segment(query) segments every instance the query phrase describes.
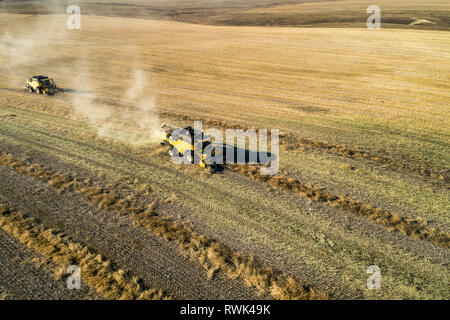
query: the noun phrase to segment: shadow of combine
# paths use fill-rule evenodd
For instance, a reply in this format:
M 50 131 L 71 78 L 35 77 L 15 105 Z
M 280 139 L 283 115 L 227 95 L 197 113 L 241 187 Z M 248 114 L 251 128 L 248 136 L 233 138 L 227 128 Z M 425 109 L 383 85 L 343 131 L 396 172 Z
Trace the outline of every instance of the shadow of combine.
M 269 152 L 259 152 L 241 148 L 234 146 L 223 144 L 222 146 L 214 145 L 212 146 L 216 149 L 216 153 L 214 158 L 216 162 L 215 167 L 215 172 L 222 172 L 227 165 L 233 165 L 237 164 L 246 165 L 261 165 L 259 166 L 269 165 L 272 161 L 276 160 L 276 155 Z
M 78 94 L 87 94 L 91 93 L 90 91 L 86 91 L 73 89 L 64 88 L 60 88 L 61 92 L 67 93 Z

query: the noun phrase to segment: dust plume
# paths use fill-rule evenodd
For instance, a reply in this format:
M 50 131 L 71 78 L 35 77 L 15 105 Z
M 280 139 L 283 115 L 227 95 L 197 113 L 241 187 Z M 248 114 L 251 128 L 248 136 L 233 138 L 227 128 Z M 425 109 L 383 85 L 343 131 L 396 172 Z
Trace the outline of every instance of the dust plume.
M 149 81 L 144 72 L 139 69 L 134 69 L 130 81 L 130 85 L 121 101 L 121 108 L 114 111 L 105 123 L 99 130 L 99 136 L 111 138 L 134 145 L 138 145 L 159 142 L 161 134 L 159 118 L 155 114 L 155 102 L 154 97 L 148 94 L 145 89 L 149 87 L 148 83 Z
M 0 17 L 0 60 L 3 61 L 2 65 L 3 77 L 8 80 L 9 84 L 15 87 L 20 86 L 24 86 L 24 79 L 33 74 L 39 74 L 57 58 L 58 54 L 57 50 L 48 50 L 48 49 L 61 47 L 68 35 L 67 29 L 60 26 L 65 26 L 66 18 L 63 14 L 64 10 L 59 6 L 55 0 L 51 1 L 47 0 L 32 5 L 44 8 L 51 14 L 41 15 L 22 14 L 18 16 L 16 21 L 13 25 Z M 9 4 L 14 4 L 14 1 L 0 1 L 0 12 L 8 12 Z
M 15 24 L 8 23 L 9 20 L 0 16 L 0 60 L 2 64 L 3 78 L 8 85 L 14 88 L 25 88 L 25 80 L 32 75 L 45 74 L 58 79 L 64 79 L 63 87 L 68 90 L 61 97 L 73 106 L 74 116 L 81 118 L 98 128 L 97 133 L 100 137 L 114 139 L 132 145 L 140 145 L 158 142 L 160 137 L 160 127 L 159 120 L 155 113 L 155 99 L 148 91 L 150 80 L 147 74 L 138 68 L 132 68 L 130 74 L 119 88 L 114 88 L 114 94 L 120 98 L 110 98 L 111 88 L 100 87 L 97 74 L 92 65 L 90 49 L 82 46 L 76 48 L 76 55 L 67 45 L 71 40 L 84 41 L 84 34 L 76 31 L 68 30 L 66 24 L 68 16 L 65 11 L 64 1 L 46 0 L 38 2 L 31 2 L 28 10 L 14 18 Z M 14 1 L 0 1 L 1 12 L 7 12 L 14 5 Z M 135 57 L 138 63 L 140 57 Z M 124 78 L 122 72 L 119 77 Z M 30 14 L 35 11 L 39 14 Z
M 136 146 L 159 142 L 161 134 L 160 123 L 155 111 L 156 107 L 154 97 L 146 91 L 149 81 L 144 72 L 138 69 L 134 69 L 128 82 L 129 86 L 119 93 L 123 95 L 119 103 L 103 98 L 96 85 L 91 72 L 89 63 L 84 60 L 77 67 L 72 78 L 71 85 L 74 89 L 70 98 L 75 114 L 87 120 L 98 129 L 97 133 L 99 137 L 103 138 L 112 139 Z

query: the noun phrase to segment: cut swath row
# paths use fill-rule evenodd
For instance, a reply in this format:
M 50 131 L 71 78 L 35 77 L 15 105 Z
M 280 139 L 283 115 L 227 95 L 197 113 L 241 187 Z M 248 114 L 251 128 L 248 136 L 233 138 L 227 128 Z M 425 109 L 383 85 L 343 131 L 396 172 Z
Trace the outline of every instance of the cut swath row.
M 90 180 L 79 181 L 73 177 L 59 172 L 55 172 L 39 164 L 31 163 L 26 160 L 18 160 L 6 153 L 0 153 L 0 163 L 18 172 L 38 179 L 47 183 L 60 192 L 68 191 L 73 192 L 96 204 L 101 208 L 114 212 L 120 215 L 126 215 L 133 221 L 159 236 L 178 245 L 180 251 L 202 265 L 206 271 L 209 277 L 213 277 L 216 273 L 220 273 L 232 279 L 239 278 L 248 286 L 254 288 L 262 295 L 269 295 L 276 299 L 302 300 L 319 299 L 327 299 L 328 295 L 308 286 L 304 286 L 293 278 L 283 273 L 259 265 L 253 258 L 234 251 L 211 239 L 204 235 L 199 234 L 180 224 L 168 218 L 159 216 L 155 211 L 154 204 L 147 207 L 141 206 L 134 197 L 121 198 L 114 190 L 100 185 Z
M 148 288 L 143 285 L 139 278 L 133 276 L 89 248 L 79 243 L 73 241 L 61 232 L 55 229 L 48 229 L 36 220 L 12 209 L 6 203 L 0 203 L 0 228 L 7 233 L 38 253 L 61 268 L 54 271 L 56 276 L 64 274 L 66 269 L 71 265 L 77 265 L 81 271 L 81 280 L 99 295 L 107 299 L 123 299 L 130 300 L 139 299 L 152 300 L 171 299 L 168 295 L 160 289 Z
M 336 207 L 369 219 L 375 221 L 391 230 L 399 231 L 408 236 L 414 237 L 418 239 L 428 241 L 438 246 L 445 248 L 450 248 L 450 235 L 446 233 L 428 225 L 424 222 L 419 220 L 406 217 L 396 213 L 391 213 L 383 209 L 374 207 L 368 204 L 341 196 L 334 195 L 324 190 L 315 188 L 312 186 L 304 184 L 295 179 L 278 175 L 274 176 L 261 175 L 258 168 L 249 166 L 239 165 L 233 165 L 230 169 L 254 180 L 270 184 L 272 187 L 280 189 L 294 192 L 314 201 L 328 204 L 333 207 Z

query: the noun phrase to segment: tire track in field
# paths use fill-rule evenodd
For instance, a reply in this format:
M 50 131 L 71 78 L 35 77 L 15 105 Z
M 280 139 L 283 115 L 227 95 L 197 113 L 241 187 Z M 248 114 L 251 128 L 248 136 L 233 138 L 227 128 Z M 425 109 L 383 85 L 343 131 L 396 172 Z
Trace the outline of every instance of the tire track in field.
M 80 267 L 82 279 L 88 286 L 99 294 L 108 299 L 164 299 L 169 298 L 163 291 L 143 286 L 139 279 L 132 276 L 124 270 L 119 268 L 111 262 L 87 247 L 73 241 L 59 230 L 46 228 L 36 219 L 24 216 L 21 212 L 16 211 L 4 203 L 0 203 L 0 228 L 7 233 L 52 262 L 60 266 L 64 271 L 68 266 L 76 264 Z

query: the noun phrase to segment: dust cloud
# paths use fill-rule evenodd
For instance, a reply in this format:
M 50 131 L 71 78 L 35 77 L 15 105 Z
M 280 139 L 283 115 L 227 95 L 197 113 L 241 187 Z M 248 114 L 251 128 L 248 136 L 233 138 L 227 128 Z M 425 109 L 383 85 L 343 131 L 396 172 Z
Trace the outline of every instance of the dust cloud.
M 45 0 L 47 1 L 33 2 L 33 6 L 39 6 L 39 10 L 45 10 L 45 14 L 21 14 L 16 16 L 14 25 L 8 24 L 1 14 L 7 12 L 7 4 L 13 1 L 0 1 L 0 61 L 7 61 L 2 66 L 3 76 L 7 85 L 13 88 L 24 88 L 25 79 L 32 75 L 41 74 L 47 74 L 64 79 L 63 87 L 68 90 L 58 98 L 65 100 L 71 104 L 74 116 L 86 120 L 97 129 L 98 137 L 117 140 L 132 145 L 143 145 L 158 142 L 161 135 L 160 122 L 156 112 L 156 104 L 154 96 L 147 91 L 150 86 L 150 76 L 137 67 L 132 68 L 128 77 L 115 94 L 120 96 L 119 101 L 111 99 L 104 88 L 99 87 L 90 57 L 89 47 L 76 49 L 81 52 L 77 59 L 68 60 L 65 45 L 73 33 L 65 27 L 68 16 L 62 3 L 55 0 Z M 135 61 L 139 61 L 140 57 L 134 57 Z
M 149 87 L 148 83 L 149 81 L 144 72 L 139 69 L 134 69 L 130 81 L 130 85 L 126 91 L 124 97 L 121 102 L 121 108 L 111 113 L 103 125 L 99 130 L 99 136 L 116 139 L 129 144 L 138 145 L 159 142 L 161 136 L 160 123 L 159 119 L 155 114 L 155 102 L 154 97 L 148 95 L 145 89 Z

